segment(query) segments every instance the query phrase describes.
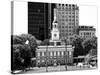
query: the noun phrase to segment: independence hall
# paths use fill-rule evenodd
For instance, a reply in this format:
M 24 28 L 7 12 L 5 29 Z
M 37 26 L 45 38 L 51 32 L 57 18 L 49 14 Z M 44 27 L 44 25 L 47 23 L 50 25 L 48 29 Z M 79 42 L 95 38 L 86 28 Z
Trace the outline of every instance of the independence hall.
M 50 66 L 55 65 L 59 65 L 72 64 L 73 62 L 73 57 L 74 47 L 71 46 L 73 45 L 66 45 L 66 43 L 62 42 L 59 35 L 58 24 L 57 20 L 56 13 L 54 13 L 54 20 L 52 24 L 51 37 L 50 41 L 49 39 L 49 44 L 45 46 L 38 46 L 38 47 L 36 51 L 36 65 L 39 66 L 46 66 L 46 65 Z

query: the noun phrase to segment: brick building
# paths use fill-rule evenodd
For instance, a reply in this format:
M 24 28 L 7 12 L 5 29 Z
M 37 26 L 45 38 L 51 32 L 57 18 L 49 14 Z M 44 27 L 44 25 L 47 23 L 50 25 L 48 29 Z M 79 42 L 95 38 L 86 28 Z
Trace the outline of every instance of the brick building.
M 35 65 L 39 66 L 54 65 L 54 64 L 58 65 L 59 63 L 59 65 L 66 64 L 71 63 L 69 64 L 73 63 L 73 55 L 74 47 L 71 46 L 73 45 L 68 45 L 62 44 L 62 40 L 61 42 L 59 35 L 58 24 L 57 20 L 56 13 L 54 13 L 54 20 L 52 24 L 51 37 L 51 39 L 49 41 L 49 45 L 45 46 L 38 46 L 38 47 L 36 51 L 36 60 L 37 64 Z
M 73 51 L 74 47 L 70 46 L 71 45 L 67 46 L 62 45 L 64 46 L 52 46 L 48 45 L 50 46 L 39 46 L 36 52 L 36 56 L 37 54 L 36 59 L 36 65 L 39 66 L 46 66 L 46 65 L 50 66 L 55 64 L 59 65 L 60 63 L 60 65 L 71 64 L 73 63 L 73 53 L 74 49 Z
M 84 39 L 93 38 L 91 37 L 95 36 L 95 33 L 96 29 L 92 27 L 94 26 L 79 26 L 78 33 L 79 31 L 79 36 L 83 38 Z

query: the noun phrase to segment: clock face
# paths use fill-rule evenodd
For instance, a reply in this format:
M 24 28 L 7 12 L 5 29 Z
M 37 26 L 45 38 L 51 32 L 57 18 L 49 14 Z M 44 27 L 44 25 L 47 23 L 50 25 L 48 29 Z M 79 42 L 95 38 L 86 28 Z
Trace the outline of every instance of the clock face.
M 56 29 L 56 24 L 55 27 Z
M 54 34 L 54 37 L 58 36 L 56 35 L 58 34 Z

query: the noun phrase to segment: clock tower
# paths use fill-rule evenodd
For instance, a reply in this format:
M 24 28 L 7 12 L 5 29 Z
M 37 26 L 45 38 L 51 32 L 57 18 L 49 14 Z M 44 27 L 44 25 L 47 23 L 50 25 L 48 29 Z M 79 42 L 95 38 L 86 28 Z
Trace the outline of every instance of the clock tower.
M 55 41 L 59 40 L 59 33 L 57 20 L 56 15 L 56 13 L 54 13 L 54 20 L 52 24 L 53 26 L 52 25 L 51 36 L 51 40 Z

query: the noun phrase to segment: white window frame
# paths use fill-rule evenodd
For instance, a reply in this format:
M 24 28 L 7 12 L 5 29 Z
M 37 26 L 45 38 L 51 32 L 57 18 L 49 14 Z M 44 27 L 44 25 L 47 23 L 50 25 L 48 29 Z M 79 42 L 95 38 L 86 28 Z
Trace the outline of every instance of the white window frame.
M 53 56 L 53 54 L 54 53 L 50 52 L 50 56 Z
M 61 55 L 64 56 L 64 52 L 62 50 Z
M 56 51 L 54 51 L 54 56 L 56 56 Z
M 72 54 L 72 52 L 70 50 L 69 53 L 70 57 Z
M 59 51 L 57 52 L 58 56 L 60 56 L 60 52 Z
M 37 55 L 40 56 L 40 52 L 38 52 Z
M 44 56 L 44 52 L 42 52 L 42 56 Z

